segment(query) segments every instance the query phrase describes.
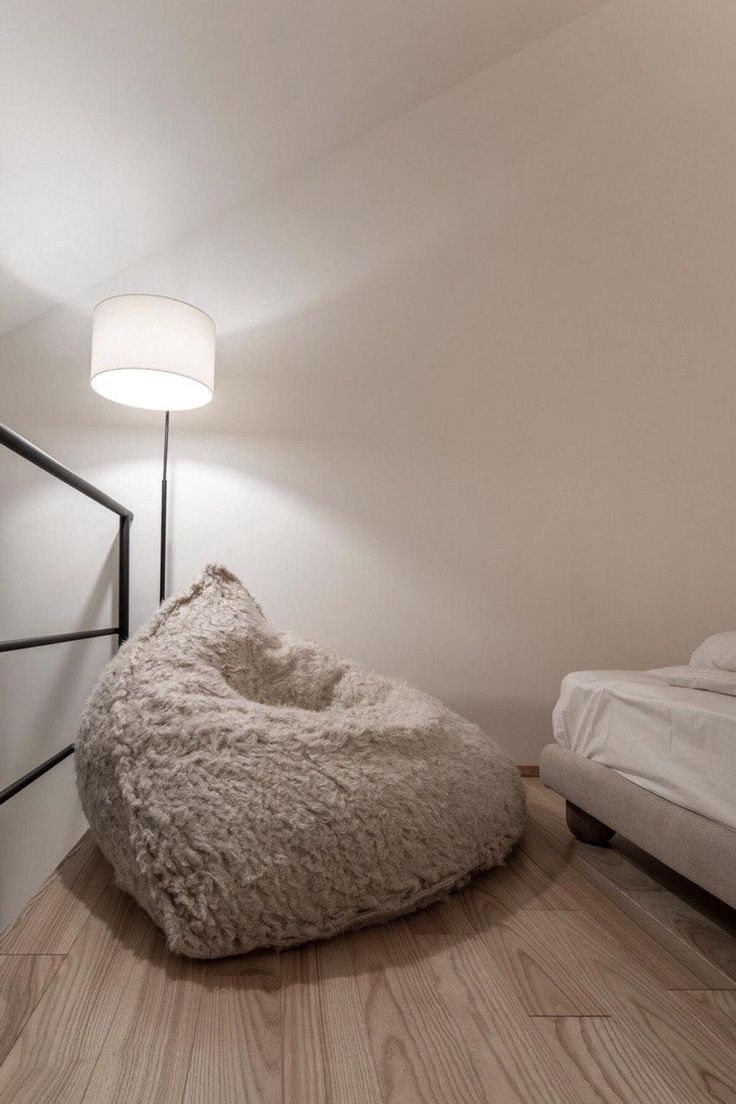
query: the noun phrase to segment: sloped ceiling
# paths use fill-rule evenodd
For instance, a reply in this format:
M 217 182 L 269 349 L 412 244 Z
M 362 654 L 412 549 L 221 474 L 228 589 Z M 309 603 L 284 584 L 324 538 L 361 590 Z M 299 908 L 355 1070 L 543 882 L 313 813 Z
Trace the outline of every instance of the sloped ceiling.
M 6 0 L 0 44 L 0 333 L 5 332 L 124 268 L 333 149 L 601 5 L 605 0 L 252 0 L 125 0 Z

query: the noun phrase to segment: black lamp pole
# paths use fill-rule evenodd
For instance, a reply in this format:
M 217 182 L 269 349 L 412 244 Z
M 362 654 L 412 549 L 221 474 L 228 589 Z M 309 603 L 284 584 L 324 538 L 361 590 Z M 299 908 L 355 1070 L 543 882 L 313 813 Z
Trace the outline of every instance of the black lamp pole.
M 163 463 L 161 490 L 161 522 L 160 545 L 160 603 L 164 602 L 166 587 L 166 541 L 167 519 L 167 471 L 170 411 L 165 411 Z

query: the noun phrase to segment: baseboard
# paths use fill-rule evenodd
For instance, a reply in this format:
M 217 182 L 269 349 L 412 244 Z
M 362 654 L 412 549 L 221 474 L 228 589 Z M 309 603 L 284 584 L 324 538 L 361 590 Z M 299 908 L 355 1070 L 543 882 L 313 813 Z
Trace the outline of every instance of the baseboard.
M 519 765 L 518 769 L 522 777 L 539 777 L 539 765 Z

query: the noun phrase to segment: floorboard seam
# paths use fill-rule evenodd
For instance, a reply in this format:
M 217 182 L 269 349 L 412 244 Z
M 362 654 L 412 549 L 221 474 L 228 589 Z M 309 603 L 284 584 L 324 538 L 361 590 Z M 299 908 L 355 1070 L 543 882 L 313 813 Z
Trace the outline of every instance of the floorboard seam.
M 33 958 L 37 957 L 54 958 L 54 957 L 63 958 L 67 957 L 68 952 L 47 952 L 0 952 L 0 961 L 4 958 Z
M 614 1018 L 614 1014 L 527 1014 L 529 1019 L 572 1019 L 576 1020 L 585 1019 L 601 1019 L 610 1020 Z
M 696 988 L 692 987 L 682 988 L 669 988 L 664 991 L 671 993 L 732 993 L 736 992 L 736 983 L 730 986 L 724 986 L 710 987 L 703 985 Z

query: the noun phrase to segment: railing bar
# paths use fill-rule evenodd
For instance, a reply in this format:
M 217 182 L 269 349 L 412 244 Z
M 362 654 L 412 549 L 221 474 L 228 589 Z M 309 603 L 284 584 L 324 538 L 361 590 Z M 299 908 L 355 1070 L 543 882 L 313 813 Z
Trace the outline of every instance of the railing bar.
M 75 489 L 121 517 L 132 519 L 132 512 L 125 507 L 24 438 L 0 422 L 0 443 L 51 475 Z
M 74 745 L 70 744 L 60 751 L 11 784 L 0 792 L 0 805 L 7 801 L 74 752 Z
M 118 626 L 114 627 L 38 637 L 32 637 L 0 642 L 0 653 L 73 641 L 113 635 L 119 635 L 120 630 Z
M 131 518 L 121 516 L 119 520 L 118 596 L 118 646 L 122 645 L 128 638 L 129 634 L 130 575 L 130 536 Z
M 5 425 L 0 422 L 0 443 L 31 463 L 119 516 L 119 556 L 118 625 L 114 627 L 19 639 L 0 642 L 0 653 L 80 640 L 116 635 L 120 646 L 129 636 L 129 537 L 132 512 Z M 70 744 L 0 792 L 0 806 L 13 797 L 74 752 L 74 744 Z

